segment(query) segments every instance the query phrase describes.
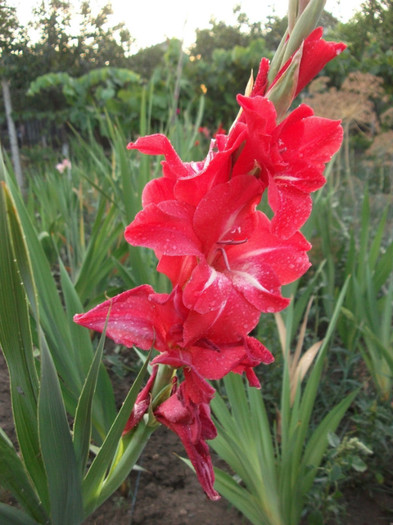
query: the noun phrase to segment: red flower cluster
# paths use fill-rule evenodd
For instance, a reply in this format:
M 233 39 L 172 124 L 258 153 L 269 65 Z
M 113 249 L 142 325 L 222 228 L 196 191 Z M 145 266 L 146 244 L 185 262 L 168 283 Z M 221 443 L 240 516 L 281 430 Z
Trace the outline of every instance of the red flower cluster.
M 258 323 L 261 312 L 276 312 L 286 307 L 289 301 L 281 295 L 281 286 L 299 278 L 309 267 L 307 252 L 311 247 L 299 230 L 311 213 L 311 193 L 326 182 L 322 174 L 326 164 L 341 145 L 342 129 L 339 122 L 317 117 L 308 106 L 301 105 L 278 124 L 275 107 L 266 94 L 268 63 L 264 58 L 250 96 L 237 96 L 242 113 L 228 135 L 219 134 L 213 139 L 206 159 L 201 162 L 183 163 L 166 137 L 160 134 L 140 138 L 127 146 L 149 155 L 164 155 L 163 176 L 148 183 L 142 195 L 143 209 L 125 231 L 125 238 L 131 245 L 153 248 L 159 262 L 157 269 L 171 280 L 173 288 L 171 294 L 158 294 L 147 284 L 116 296 L 86 313 L 75 316 L 75 322 L 102 332 L 109 308 L 111 308 L 106 334 L 119 344 L 147 349 L 153 346 L 160 352 L 152 364 L 164 364 L 183 371 L 184 382 L 174 384 L 171 396 L 154 410 L 155 417 L 179 435 L 194 466 L 199 480 L 209 498 L 216 500 L 219 496 L 213 487 L 214 476 L 206 440 L 214 438 L 216 431 L 210 417 L 209 404 L 215 391 L 206 380 L 218 379 L 230 372 L 245 373 L 252 387 L 260 384 L 252 368 L 261 363 L 270 364 L 274 357 L 259 341 L 248 335 Z M 344 45 L 323 42 L 319 28 L 305 40 L 295 96 Z M 137 424 L 149 406 L 153 377 L 140 395 L 126 430 Z M 271 220 L 257 208 L 265 191 L 273 216 Z M 272 86 L 289 66 L 290 60 L 281 70 Z

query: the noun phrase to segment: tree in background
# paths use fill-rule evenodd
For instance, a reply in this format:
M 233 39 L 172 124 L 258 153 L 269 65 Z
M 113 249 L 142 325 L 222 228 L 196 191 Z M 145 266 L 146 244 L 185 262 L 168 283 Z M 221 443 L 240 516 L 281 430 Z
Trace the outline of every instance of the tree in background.
M 393 49 L 393 0 L 366 0 L 361 4 L 361 8 L 348 23 L 341 24 L 340 28 L 340 32 L 348 38 L 350 49 L 355 56 L 359 57 L 365 53 L 367 49 L 373 42 L 378 41 L 383 52 L 386 52 Z
M 85 73 L 93 69 L 106 66 L 117 67 L 127 67 L 129 64 L 129 55 L 134 40 L 123 22 L 112 26 L 110 19 L 113 11 L 110 3 L 107 3 L 95 16 L 91 11 L 90 2 L 86 1 L 82 1 L 80 11 L 82 18 L 80 29 L 80 33 L 77 37 L 77 45 L 73 47 L 74 63 L 78 70 L 78 73 Z
M 92 70 L 106 66 L 119 67 L 127 67 L 127 57 L 132 41 L 129 31 L 125 28 L 124 23 L 113 26 L 110 22 L 110 16 L 114 13 L 109 2 L 94 16 L 91 11 L 89 2 L 84 1 L 80 3 L 77 15 L 80 21 L 78 34 L 74 34 L 75 28 L 71 28 L 71 19 L 76 17 L 69 0 L 42 0 L 40 6 L 34 10 L 34 19 L 32 25 L 40 34 L 39 40 L 35 44 L 30 43 L 31 60 L 34 72 L 29 79 L 29 83 L 36 78 L 47 73 L 64 72 L 74 77 L 82 76 Z M 45 100 L 41 101 L 40 96 L 31 102 L 41 111 L 57 111 L 65 106 L 65 100 L 60 90 L 55 89 L 46 93 Z
M 101 78 L 101 84 L 94 83 L 94 90 L 85 93 L 102 108 L 113 112 L 112 117 L 129 115 L 134 124 L 138 119 L 134 111 L 141 106 L 141 85 L 147 88 L 154 100 L 150 110 L 158 127 L 169 116 L 168 107 L 174 105 L 173 100 L 180 92 L 179 101 L 175 109 L 183 113 L 186 108 L 196 111 L 201 95 L 205 93 L 205 113 L 210 116 L 208 124 L 212 133 L 221 123 L 225 129 L 229 124 L 235 109 L 234 95 L 244 90 L 243 79 L 249 77 L 251 71 L 257 72 L 260 56 L 271 56 L 286 26 L 286 19 L 272 15 L 264 22 L 252 23 L 239 7 L 234 9 L 238 19 L 233 26 L 217 20 L 211 20 L 210 27 L 197 30 L 195 44 L 188 50 L 182 49 L 181 41 L 169 40 L 131 54 L 133 38 L 123 24 L 111 25 L 112 8 L 109 2 L 97 13 L 93 13 L 89 1 L 80 0 L 76 11 L 69 0 L 42 0 L 34 12 L 31 24 L 38 32 L 38 40 L 34 42 L 24 39 L 23 52 L 13 51 L 9 57 L 13 61 L 12 84 L 15 120 L 41 119 L 58 131 L 70 118 L 70 109 L 74 110 L 72 122 L 83 122 L 84 105 L 69 106 L 75 93 L 66 93 L 67 86 L 60 80 L 66 76 L 81 87 L 83 77 L 91 85 L 88 74 L 94 70 L 112 69 L 114 75 L 98 73 L 93 78 Z M 345 40 L 350 49 L 325 67 L 325 74 L 329 77 L 328 88 L 334 87 L 339 90 L 344 80 L 344 73 L 360 70 L 383 78 L 385 91 L 392 94 L 393 76 L 393 43 L 392 0 L 367 0 L 362 6 L 362 11 L 346 24 L 339 23 L 333 15 L 325 11 L 320 20 L 330 40 Z M 64 77 L 47 77 L 45 83 L 45 95 L 38 89 L 35 96 L 25 97 L 32 82 L 44 75 L 62 74 Z M 127 69 L 140 76 L 140 84 L 123 86 L 124 72 L 115 73 L 116 68 Z M 376 101 L 378 115 L 386 110 L 386 105 Z M 71 24 L 71 19 L 78 21 L 79 25 Z M 75 111 L 82 112 L 75 120 Z
M 363 72 L 369 72 L 384 79 L 384 86 L 388 93 L 393 94 L 393 0 L 367 0 L 361 4 L 361 10 L 347 23 L 338 25 L 335 31 L 338 38 L 344 39 L 348 43 L 348 48 L 352 58 L 352 70 L 357 69 Z
M 61 131 L 67 118 L 67 101 L 61 88 L 55 86 L 45 91 L 45 97 L 40 94 L 28 98 L 26 94 L 32 81 L 39 77 L 48 73 L 66 73 L 73 77 L 78 78 L 95 69 L 108 66 L 128 68 L 128 53 L 133 41 L 129 32 L 123 23 L 115 25 L 111 24 L 112 9 L 109 2 L 96 14 L 92 13 L 88 2 L 82 0 L 76 9 L 69 0 L 43 0 L 33 12 L 33 18 L 27 28 L 21 27 L 16 18 L 15 8 L 7 11 L 5 0 L 0 1 L 2 21 L 12 12 L 14 21 L 2 22 L 5 27 L 2 31 L 2 42 L 8 40 L 13 45 L 12 52 L 7 47 L 8 69 L 12 58 L 12 72 L 13 114 L 16 121 L 25 122 L 30 120 L 44 122 L 48 133 L 53 136 L 54 128 L 60 132 L 60 143 L 65 139 Z M 7 32 L 14 26 L 18 28 L 18 34 L 23 34 L 23 41 L 16 39 L 14 34 L 10 37 Z M 34 29 L 38 37 L 34 42 L 29 38 L 29 28 Z M 71 25 L 71 21 L 79 21 L 79 26 Z
M 0 0 L 0 74 L 3 98 L 6 116 L 9 140 L 14 170 L 19 185 L 23 191 L 25 185 L 21 166 L 18 143 L 17 133 L 12 113 L 12 105 L 10 87 L 10 80 L 13 76 L 18 57 L 22 52 L 24 46 L 19 24 L 16 15 L 15 8 L 8 6 L 5 0 Z
M 258 70 L 260 56 L 271 57 L 278 46 L 287 26 L 287 17 L 280 18 L 275 15 L 269 16 L 264 23 L 252 23 L 239 6 L 233 10 L 237 15 L 237 23 L 233 26 L 229 26 L 221 21 L 211 20 L 209 29 L 196 30 L 196 43 L 191 48 L 189 65 L 184 72 L 190 80 L 195 95 L 202 91 L 206 93 L 206 114 L 211 116 L 211 121 L 207 123 L 213 128 L 221 124 L 225 127 L 229 125 L 236 106 L 233 95 L 244 91 L 244 85 L 238 80 L 250 76 L 251 70 L 255 75 Z M 331 14 L 324 10 L 319 23 L 330 33 L 339 21 Z M 337 59 L 331 67 L 334 82 L 335 77 L 339 75 L 341 69 Z
M 244 91 L 244 81 L 239 79 L 249 78 L 251 70 L 258 71 L 260 56 L 270 57 L 273 53 L 267 48 L 264 36 L 265 32 L 260 23 L 251 23 L 246 15 L 237 7 L 233 12 L 238 13 L 236 26 L 229 26 L 222 21 L 210 20 L 210 28 L 196 31 L 196 40 L 190 51 L 189 63 L 184 72 L 193 87 L 194 97 L 206 92 L 206 113 L 210 118 L 210 122 L 205 122 L 214 129 L 221 123 L 224 127 L 228 125 L 236 108 L 235 95 Z

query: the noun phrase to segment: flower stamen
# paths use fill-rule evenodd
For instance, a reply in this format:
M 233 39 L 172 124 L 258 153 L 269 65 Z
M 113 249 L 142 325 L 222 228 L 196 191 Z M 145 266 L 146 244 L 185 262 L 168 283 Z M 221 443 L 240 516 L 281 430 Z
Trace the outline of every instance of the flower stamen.
M 228 258 L 224 248 L 220 247 L 219 246 L 218 250 L 221 251 L 225 264 L 226 267 L 228 271 L 231 271 L 231 267 L 230 269 Z
M 238 245 L 246 243 L 248 240 L 248 238 L 244 238 L 246 239 L 236 240 L 232 239 L 224 240 L 217 241 L 216 244 L 233 245 Z

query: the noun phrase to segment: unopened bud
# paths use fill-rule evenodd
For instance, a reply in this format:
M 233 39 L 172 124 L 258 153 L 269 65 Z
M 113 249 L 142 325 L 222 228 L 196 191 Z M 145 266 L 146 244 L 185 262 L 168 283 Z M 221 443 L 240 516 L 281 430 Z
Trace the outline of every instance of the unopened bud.
M 282 120 L 290 106 L 295 96 L 297 89 L 299 75 L 299 71 L 303 50 L 303 44 L 292 58 L 291 62 L 285 71 L 271 87 L 266 94 L 266 97 L 274 104 L 277 114 L 277 120 L 278 122 Z
M 282 64 L 285 64 L 288 59 L 295 53 L 302 43 L 315 28 L 325 6 L 326 0 L 310 0 L 304 9 L 298 17 L 292 31 L 289 32 L 290 34 L 289 38 L 286 43 L 284 57 L 283 55 Z M 306 4 L 302 1 L 302 5 Z

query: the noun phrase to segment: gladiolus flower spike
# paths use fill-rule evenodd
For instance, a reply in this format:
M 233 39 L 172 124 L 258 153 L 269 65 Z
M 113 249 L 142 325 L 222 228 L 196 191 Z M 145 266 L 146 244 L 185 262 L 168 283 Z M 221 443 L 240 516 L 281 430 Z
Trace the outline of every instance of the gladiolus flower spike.
M 261 363 L 268 364 L 275 360 L 269 350 L 249 334 L 256 327 L 262 312 L 278 312 L 288 305 L 289 300 L 281 295 L 281 286 L 292 282 L 305 273 L 310 265 L 307 254 L 311 246 L 299 230 L 310 216 L 312 203 L 310 193 L 324 185 L 323 169 L 342 143 L 342 129 L 339 122 L 315 116 L 309 106 L 301 105 L 279 121 L 269 94 L 289 66 L 291 58 L 268 87 L 268 60 L 262 59 L 258 75 L 248 96 L 237 96 L 241 112 L 228 134 L 222 129 L 211 141 L 209 152 L 202 162 L 183 163 L 168 139 L 161 133 L 141 138 L 127 146 L 148 155 L 163 155 L 162 176 L 149 182 L 142 193 L 142 209 L 125 231 L 125 238 L 131 245 L 153 248 L 158 260 L 157 270 L 170 278 L 173 288 L 170 294 L 158 294 L 148 285 L 143 285 L 118 295 L 87 312 L 75 316 L 76 323 L 102 332 L 110 308 L 106 334 L 117 343 L 147 350 L 154 346 L 159 353 L 151 363 L 183 370 L 183 382 L 174 382 L 166 400 L 151 408 L 156 419 L 178 434 L 190 458 L 202 487 L 211 500 L 219 499 L 219 495 L 215 490 L 213 469 L 206 440 L 215 438 L 216 431 L 210 417 L 209 404 L 215 392 L 208 380 L 218 380 L 230 372 L 245 374 L 251 386 L 261 386 L 252 368 Z M 323 42 L 319 27 L 304 41 L 296 86 L 290 88 L 295 96 L 344 45 Z M 155 373 L 139 396 L 125 429 L 128 433 L 143 417 L 151 402 L 150 394 L 155 378 Z M 257 208 L 266 190 L 272 219 Z

